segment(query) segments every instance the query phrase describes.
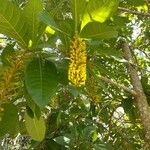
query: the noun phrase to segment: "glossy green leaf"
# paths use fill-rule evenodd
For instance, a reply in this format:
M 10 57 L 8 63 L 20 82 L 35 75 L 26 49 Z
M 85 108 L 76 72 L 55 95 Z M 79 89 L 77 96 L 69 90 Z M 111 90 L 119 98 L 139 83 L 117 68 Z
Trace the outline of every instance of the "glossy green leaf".
M 17 112 L 18 113 L 16 108 L 15 105 L 14 105 L 10 103 L 5 103 L 7 104 L 2 104 L 0 113 L 0 136 L 2 136 L 8 133 L 9 134 L 13 136 L 14 135 L 17 133 L 19 128 L 18 127 L 19 121 L 18 116 Z
M 100 0 L 96 1 L 94 0 L 90 0 L 88 4 L 88 7 L 86 13 L 84 13 L 84 16 L 82 21 L 82 25 L 81 29 L 82 28 L 89 22 L 93 21 L 97 21 L 102 23 L 113 14 L 114 11 L 116 11 L 118 4 L 118 0 Z
M 29 113 L 25 113 L 25 117 L 24 115 L 25 121 L 25 125 L 28 133 L 31 137 L 32 139 L 38 141 L 42 141 L 44 139 L 45 135 L 46 128 L 45 123 L 43 118 L 41 117 L 38 119 L 36 116 L 32 117 L 27 114 Z
M 0 0 L 0 33 L 1 33 L 7 36 L 15 39 L 21 47 L 26 48 L 28 46 L 29 36 L 28 37 L 29 30 L 28 26 L 27 21 L 21 10 L 16 6 L 7 0 Z
M 55 66 L 52 62 L 45 60 L 44 60 L 40 58 L 35 58 L 29 62 L 26 68 L 25 73 L 25 83 L 27 91 L 31 97 L 35 102 L 37 104 L 40 106 L 44 106 L 48 104 L 52 95 L 56 92 L 58 82 L 57 77 L 57 71 Z
M 117 37 L 118 34 L 115 27 L 106 25 L 107 24 L 96 22 L 91 22 L 89 23 L 82 29 L 81 34 L 80 34 L 82 38 L 97 39 L 107 39 Z

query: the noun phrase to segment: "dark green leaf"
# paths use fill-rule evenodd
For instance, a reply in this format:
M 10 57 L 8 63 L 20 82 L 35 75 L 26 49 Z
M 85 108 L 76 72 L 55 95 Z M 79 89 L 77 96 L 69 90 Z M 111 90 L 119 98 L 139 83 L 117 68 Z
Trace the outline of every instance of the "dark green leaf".
M 25 82 L 26 88 L 28 92 L 31 97 L 35 102 L 37 104 L 40 106 L 44 106 L 48 104 L 52 95 L 56 92 L 58 82 L 57 75 L 57 71 L 55 66 L 52 62 L 45 60 L 44 60 L 40 58 L 34 58 L 33 60 L 29 62 L 26 68 L 25 73 Z

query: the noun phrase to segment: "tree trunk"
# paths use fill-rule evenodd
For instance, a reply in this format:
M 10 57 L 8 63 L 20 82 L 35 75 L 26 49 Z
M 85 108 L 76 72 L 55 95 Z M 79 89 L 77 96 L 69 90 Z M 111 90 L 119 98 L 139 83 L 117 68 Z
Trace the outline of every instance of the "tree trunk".
M 133 85 L 133 89 L 136 93 L 136 95 L 134 95 L 135 99 L 135 102 L 139 111 L 140 118 L 144 128 L 145 132 L 145 136 L 146 140 L 150 146 L 150 110 L 149 105 L 148 105 L 146 96 L 143 90 L 143 88 L 140 80 L 136 69 L 134 64 L 135 64 L 135 62 L 134 60 L 128 44 L 129 43 L 123 42 L 122 46 L 124 54 L 124 57 L 128 62 L 127 68 L 130 76 L 132 85 Z

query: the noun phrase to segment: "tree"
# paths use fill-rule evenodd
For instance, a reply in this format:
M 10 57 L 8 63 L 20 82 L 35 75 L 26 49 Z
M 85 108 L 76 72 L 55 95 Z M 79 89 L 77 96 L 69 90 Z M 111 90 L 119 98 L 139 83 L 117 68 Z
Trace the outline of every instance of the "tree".
M 150 4 L 148 0 L 128 0 L 126 1 L 112 0 L 35 0 L 25 1 L 27 0 L 0 0 L 0 31 L 1 35 L 0 42 L 0 124 L 0 136 L 3 142 L 8 135 L 16 140 L 18 136 L 24 136 L 28 139 L 28 143 L 24 149 L 51 149 L 55 150 L 64 149 L 85 149 L 89 150 L 114 149 L 149 149 L 150 145 L 150 112 L 149 107 L 150 101 L 150 83 L 149 79 L 150 71 L 150 52 L 149 45 L 150 41 L 149 30 Z M 9 146 L 5 149 L 14 149 Z M 22 149 L 21 144 L 18 147 Z

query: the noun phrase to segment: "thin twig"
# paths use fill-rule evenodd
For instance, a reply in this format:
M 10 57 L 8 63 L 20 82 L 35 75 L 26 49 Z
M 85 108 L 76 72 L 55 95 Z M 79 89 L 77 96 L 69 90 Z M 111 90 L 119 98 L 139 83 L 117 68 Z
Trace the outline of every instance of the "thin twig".
M 137 15 L 145 17 L 150 17 L 150 13 L 145 13 L 133 10 L 127 9 L 128 8 L 118 7 L 118 10 L 120 10 L 124 12 L 129 13 L 136 15 Z
M 134 96 L 136 95 L 136 92 L 133 90 L 121 84 L 116 83 L 118 82 L 113 81 L 110 79 L 109 79 L 106 77 L 101 76 L 100 79 L 104 81 L 105 81 L 105 82 L 117 87 L 122 89 L 126 91 Z

